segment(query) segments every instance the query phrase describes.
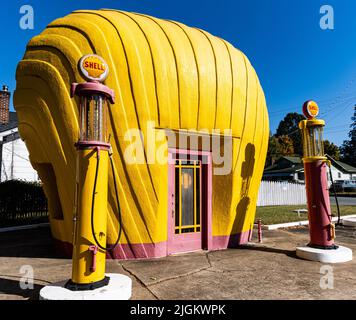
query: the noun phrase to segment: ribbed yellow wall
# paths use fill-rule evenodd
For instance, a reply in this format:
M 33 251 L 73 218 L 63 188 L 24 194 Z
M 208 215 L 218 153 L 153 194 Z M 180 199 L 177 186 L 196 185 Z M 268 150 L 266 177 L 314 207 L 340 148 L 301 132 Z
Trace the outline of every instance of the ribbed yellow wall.
M 236 234 L 250 229 L 253 225 L 258 190 L 264 166 L 269 132 L 268 116 L 264 95 L 253 67 L 243 54 L 225 41 L 199 29 L 188 27 L 180 23 L 158 19 L 144 15 L 112 10 L 82 10 L 73 13 L 50 24 L 41 34 L 30 41 L 26 53 L 17 70 L 17 86 L 14 103 L 19 119 L 19 131 L 29 150 L 32 164 L 39 172 L 49 199 L 52 233 L 56 239 L 71 242 L 73 209 L 75 196 L 75 152 L 74 144 L 78 138 L 78 120 L 77 101 L 70 98 L 69 91 L 71 82 L 83 82 L 77 68 L 78 61 L 84 54 L 95 53 L 103 57 L 109 64 L 110 74 L 105 84 L 115 90 L 117 103 L 111 108 L 111 125 L 109 129 L 119 180 L 119 193 L 123 214 L 123 234 L 122 243 L 154 243 L 167 240 L 167 165 L 125 165 L 124 152 L 128 144 L 123 137 L 128 129 L 139 128 L 146 134 L 146 121 L 155 121 L 157 127 L 177 129 L 232 129 L 233 141 L 233 173 L 227 176 L 213 176 L 213 236 Z M 117 225 L 113 178 L 109 176 L 108 234 L 109 242 L 115 242 Z M 62 213 L 55 195 L 58 189 Z M 53 165 L 53 175 L 48 173 L 49 164 Z

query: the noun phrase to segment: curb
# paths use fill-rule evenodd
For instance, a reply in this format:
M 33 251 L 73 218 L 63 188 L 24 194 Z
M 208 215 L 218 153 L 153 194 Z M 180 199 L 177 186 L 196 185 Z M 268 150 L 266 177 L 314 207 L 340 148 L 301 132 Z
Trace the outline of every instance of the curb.
M 282 228 L 286 228 L 298 226 L 304 226 L 309 224 L 309 222 L 308 220 L 304 220 L 304 221 L 293 222 L 277 224 L 267 225 L 263 225 L 262 228 L 264 230 L 274 230 Z M 341 216 L 341 220 L 349 218 L 353 218 L 356 217 L 356 215 L 348 215 L 346 216 Z M 333 217 L 331 221 L 335 222 L 339 219 L 337 217 Z
M 48 226 L 51 224 L 47 223 L 42 223 L 38 224 L 30 225 L 18 226 L 14 227 L 0 228 L 0 233 L 10 232 L 15 231 L 31 229 L 41 228 L 42 227 Z
M 345 220 L 344 218 L 343 225 L 346 226 L 352 227 L 356 228 L 356 219 L 354 218 L 346 218 Z

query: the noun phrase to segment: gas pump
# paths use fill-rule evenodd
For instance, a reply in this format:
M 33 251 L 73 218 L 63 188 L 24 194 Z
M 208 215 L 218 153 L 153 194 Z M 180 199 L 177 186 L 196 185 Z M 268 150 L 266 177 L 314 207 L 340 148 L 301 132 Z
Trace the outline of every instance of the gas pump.
M 89 82 L 79 83 L 73 83 L 71 89 L 71 97 L 79 96 L 79 140 L 76 144 L 77 154 L 77 203 L 74 221 L 73 244 L 72 277 L 65 287 L 71 290 L 91 290 L 105 286 L 109 283 L 109 278 L 105 276 L 105 268 L 107 229 L 107 203 L 109 154 L 111 149 L 107 135 L 107 116 L 109 104 L 114 104 L 114 91 L 101 83 L 108 77 L 108 67 L 106 63 L 101 57 L 94 55 L 86 55 L 79 62 L 80 69 L 83 76 Z
M 71 87 L 71 97 L 77 97 L 79 109 L 79 139 L 75 146 L 77 151 L 76 176 L 76 200 L 73 229 L 73 242 L 72 275 L 71 280 L 44 287 L 40 292 L 40 298 L 46 300 L 93 300 L 97 299 L 126 300 L 131 297 L 132 280 L 128 277 L 120 274 L 105 274 L 106 252 L 114 249 L 119 242 L 122 230 L 121 215 L 112 151 L 107 132 L 107 117 L 109 106 L 115 103 L 114 91 L 102 83 L 107 78 L 109 71 L 108 65 L 102 57 L 90 53 L 79 60 L 79 66 L 82 76 L 88 81 L 81 83 L 73 83 Z M 114 186 L 118 209 L 119 232 L 116 242 L 111 246 L 107 248 L 107 213 L 108 191 L 108 178 L 109 162 L 113 173 Z M 105 290 L 99 289 L 105 286 Z
M 325 121 L 320 119 L 316 119 L 319 113 L 319 108 L 316 102 L 309 100 L 304 103 L 303 108 L 303 113 L 307 119 L 300 122 L 298 127 L 302 130 L 303 146 L 303 159 L 308 211 L 310 243 L 305 247 L 301 247 L 297 248 L 297 255 L 302 258 L 330 263 L 337 262 L 343 262 L 352 260 L 352 251 L 344 247 L 335 245 L 335 226 L 332 221 L 332 217 L 330 204 L 327 175 L 328 165 L 330 165 L 329 160 L 325 157 L 323 145 L 323 129 L 325 125 Z

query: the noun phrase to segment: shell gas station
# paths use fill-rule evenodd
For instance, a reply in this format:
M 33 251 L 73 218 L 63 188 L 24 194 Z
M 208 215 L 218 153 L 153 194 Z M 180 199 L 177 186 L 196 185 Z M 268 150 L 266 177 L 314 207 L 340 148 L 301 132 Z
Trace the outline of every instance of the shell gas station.
M 72 277 L 61 284 L 41 289 L 41 298 L 49 300 L 97 298 L 110 292 L 118 293 L 116 299 L 130 299 L 132 282 L 125 275 L 106 273 L 105 259 L 129 260 L 158 258 L 199 250 L 214 251 L 246 245 L 251 239 L 254 226 L 258 192 L 265 164 L 270 128 L 265 96 L 256 73 L 245 55 L 226 41 L 200 29 L 192 28 L 178 22 L 164 20 L 141 14 L 105 9 L 76 11 L 51 23 L 44 31 L 29 42 L 23 59 L 19 62 L 16 75 L 17 85 L 14 100 L 19 122 L 19 132 L 29 151 L 31 164 L 38 172 L 48 201 L 51 232 L 58 250 L 72 258 Z M 323 149 L 323 129 L 326 123 L 317 117 L 320 109 L 315 101 L 307 100 L 303 106 L 304 120 L 299 124 L 303 141 L 310 242 L 305 246 L 295 248 L 299 258 L 327 263 L 352 261 L 352 250 L 335 244 L 335 227 L 332 221 L 327 181 L 328 162 Z M 106 293 L 99 290 L 107 288 Z

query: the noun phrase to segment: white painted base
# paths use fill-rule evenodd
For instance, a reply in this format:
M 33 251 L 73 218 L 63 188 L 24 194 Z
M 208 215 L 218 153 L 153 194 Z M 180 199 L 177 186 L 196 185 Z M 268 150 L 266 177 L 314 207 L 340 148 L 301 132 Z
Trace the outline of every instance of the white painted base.
M 353 256 L 352 250 L 348 248 L 341 246 L 337 249 L 333 250 L 317 249 L 306 246 L 304 247 L 297 247 L 296 251 L 296 255 L 301 258 L 306 260 L 317 261 L 324 263 L 340 263 L 350 261 L 352 260 Z
M 343 218 L 342 220 L 342 224 L 345 226 L 356 227 L 356 217 L 352 218 Z
M 63 288 L 67 281 L 67 280 L 59 282 L 55 284 L 49 285 L 41 289 L 40 294 L 40 300 L 129 300 L 131 296 L 132 290 L 132 279 L 124 275 L 118 274 L 107 274 L 110 280 L 108 285 L 94 290 L 82 291 L 73 291 Z

